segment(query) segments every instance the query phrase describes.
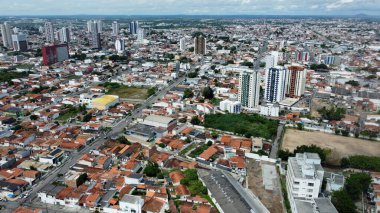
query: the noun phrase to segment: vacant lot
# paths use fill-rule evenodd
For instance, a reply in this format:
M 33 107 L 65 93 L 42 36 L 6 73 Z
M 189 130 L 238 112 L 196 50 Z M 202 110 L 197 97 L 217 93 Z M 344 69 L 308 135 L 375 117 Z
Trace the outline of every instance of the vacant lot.
M 148 89 L 145 88 L 129 87 L 123 85 L 121 86 L 116 88 L 112 88 L 106 93 L 112 95 L 117 95 L 121 98 L 136 99 L 146 99 L 148 95 Z
M 219 129 L 225 131 L 232 132 L 249 137 L 253 136 L 256 137 L 260 137 L 268 139 L 272 139 L 277 133 L 278 121 L 272 120 L 264 117 L 257 114 L 207 114 L 205 118 L 204 127 L 209 128 Z
M 328 157 L 328 162 L 334 164 L 338 164 L 341 158 L 352 155 L 361 155 L 376 156 L 380 156 L 380 142 L 374 142 L 355 138 L 339 136 L 335 135 L 327 134 L 319 132 L 312 132 L 302 131 L 291 129 L 287 129 L 283 140 L 282 149 L 287 149 L 292 152 L 297 146 L 304 145 L 309 145 L 314 144 L 320 147 L 325 148 L 331 149 L 332 153 Z

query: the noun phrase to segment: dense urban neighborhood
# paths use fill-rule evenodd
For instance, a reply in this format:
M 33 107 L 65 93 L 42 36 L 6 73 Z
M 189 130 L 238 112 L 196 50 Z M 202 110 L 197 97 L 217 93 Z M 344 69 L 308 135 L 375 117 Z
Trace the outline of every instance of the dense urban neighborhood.
M 376 213 L 380 211 L 380 19 L 368 16 L 326 17 L 226 16 L 171 16 L 165 17 L 135 16 L 78 16 L 21 17 L 0 17 L 0 212 L 25 213 L 60 212 L 149 213 L 244 213 L 352 213 L 357 212 Z

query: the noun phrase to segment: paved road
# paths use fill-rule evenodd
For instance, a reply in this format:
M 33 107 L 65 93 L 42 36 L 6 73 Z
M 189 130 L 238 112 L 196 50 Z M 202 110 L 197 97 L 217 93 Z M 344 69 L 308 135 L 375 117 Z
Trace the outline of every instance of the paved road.
M 57 180 L 58 179 L 57 174 L 64 174 L 68 172 L 71 166 L 73 166 L 83 155 L 105 143 L 110 137 L 118 135 L 123 132 L 124 128 L 127 127 L 130 122 L 142 115 L 142 110 L 146 108 L 165 95 L 169 91 L 173 88 L 177 86 L 185 80 L 186 76 L 183 76 L 174 81 L 171 85 L 159 91 L 154 95 L 150 97 L 137 108 L 132 111 L 132 115 L 125 118 L 120 121 L 117 125 L 113 127 L 111 131 L 105 134 L 101 134 L 93 143 L 87 146 L 79 152 L 74 152 L 70 154 L 69 159 L 62 164 L 51 171 L 40 181 L 35 185 L 33 187 L 28 198 L 19 199 L 17 202 L 12 202 L 0 203 L 10 209 L 14 209 L 20 204 L 28 204 L 34 203 L 33 200 L 37 197 L 37 193 L 41 190 L 47 185 Z
M 275 140 L 271 149 L 270 155 L 269 157 L 273 159 L 277 159 L 278 157 L 277 155 L 279 148 L 280 141 L 282 133 L 284 126 L 285 125 L 281 124 L 278 126 L 277 133 Z

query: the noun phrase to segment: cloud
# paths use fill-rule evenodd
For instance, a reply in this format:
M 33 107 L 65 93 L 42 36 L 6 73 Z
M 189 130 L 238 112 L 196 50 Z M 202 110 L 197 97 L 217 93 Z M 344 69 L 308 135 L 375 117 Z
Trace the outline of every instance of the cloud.
M 348 15 L 359 12 L 363 13 L 376 14 L 380 11 L 380 0 L 63 0 L 59 1 L 55 0 L 0 0 L 0 15 L 64 15 L 87 14 L 112 15 L 146 15 L 150 14 L 154 15 L 177 14 L 200 14 L 204 15 L 221 14 L 252 14 L 295 15 L 300 14 L 304 15 L 333 14 L 344 14 Z

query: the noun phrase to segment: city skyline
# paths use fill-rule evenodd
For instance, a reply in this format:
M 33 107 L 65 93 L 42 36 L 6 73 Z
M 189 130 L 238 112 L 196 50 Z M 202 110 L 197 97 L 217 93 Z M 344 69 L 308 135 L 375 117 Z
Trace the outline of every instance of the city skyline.
M 197 0 L 193 1 L 186 0 L 182 1 L 169 0 L 151 1 L 146 0 L 134 1 L 111 0 L 106 2 L 102 0 L 89 1 L 83 0 L 72 1 L 72 0 L 58 2 L 51 0 L 30 0 L 26 1 L 22 0 L 7 2 L 4 0 L 0 0 L 1 5 L 0 14 L 4 16 L 41 15 L 354 15 L 358 14 L 377 15 L 380 10 L 380 5 L 378 0 L 325 0 L 321 1 L 313 0 L 309 1 L 301 0 L 292 0 L 288 1 L 280 0 L 270 0 L 266 1 L 256 0 L 220 0 L 212 1 L 208 0 L 202 1 Z

